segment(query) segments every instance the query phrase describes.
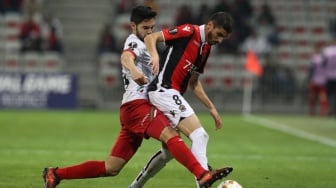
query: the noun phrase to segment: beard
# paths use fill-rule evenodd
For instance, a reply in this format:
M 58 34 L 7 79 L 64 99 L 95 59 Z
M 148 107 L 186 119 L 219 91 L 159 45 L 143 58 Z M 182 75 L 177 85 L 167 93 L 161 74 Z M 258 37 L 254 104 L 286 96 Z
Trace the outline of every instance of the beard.
M 218 42 L 214 40 L 213 41 L 213 36 L 211 32 L 209 32 L 207 36 L 207 43 L 210 45 L 214 45 L 218 44 Z
M 144 39 L 146 35 L 145 36 L 141 35 L 140 31 L 139 33 L 137 28 L 136 30 L 136 36 L 142 41 L 144 41 Z

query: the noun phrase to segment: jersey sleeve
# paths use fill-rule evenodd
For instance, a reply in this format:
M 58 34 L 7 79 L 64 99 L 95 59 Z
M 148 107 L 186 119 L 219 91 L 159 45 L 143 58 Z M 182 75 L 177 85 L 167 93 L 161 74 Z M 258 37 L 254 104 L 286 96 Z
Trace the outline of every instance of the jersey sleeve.
M 132 53 L 133 54 L 135 59 L 140 56 L 142 52 L 142 48 L 141 47 L 142 45 L 140 41 L 138 40 L 136 40 L 132 38 L 128 38 L 125 42 L 123 51 L 128 51 Z
M 163 29 L 162 31 L 164 39 L 166 42 L 172 40 L 180 38 L 188 37 L 192 35 L 194 33 L 194 29 L 193 25 L 189 24 L 185 24 L 183 25 L 177 26 L 173 28 L 168 29 Z

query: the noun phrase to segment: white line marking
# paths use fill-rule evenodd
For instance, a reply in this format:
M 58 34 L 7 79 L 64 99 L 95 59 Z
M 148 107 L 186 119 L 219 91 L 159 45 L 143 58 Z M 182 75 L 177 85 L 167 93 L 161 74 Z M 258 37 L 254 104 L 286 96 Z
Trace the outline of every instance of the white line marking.
M 332 147 L 336 147 L 336 140 L 335 140 L 321 136 L 316 135 L 311 133 L 305 132 L 305 131 L 293 128 L 285 124 L 280 123 L 272 121 L 268 119 L 263 118 L 254 116 L 252 115 L 246 115 L 245 117 L 244 115 L 244 120 L 249 122 L 251 123 L 255 123 L 261 126 L 280 131 L 294 136 L 303 138 L 309 140 L 321 143 Z

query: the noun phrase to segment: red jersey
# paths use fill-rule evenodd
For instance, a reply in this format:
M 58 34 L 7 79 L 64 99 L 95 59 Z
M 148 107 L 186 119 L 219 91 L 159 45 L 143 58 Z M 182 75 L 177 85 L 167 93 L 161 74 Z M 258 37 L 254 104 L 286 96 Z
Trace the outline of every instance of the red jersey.
M 184 24 L 172 29 L 163 29 L 162 32 L 167 48 L 163 53 L 160 58 L 160 73 L 150 85 L 148 90 L 153 91 L 160 87 L 163 87 L 167 89 L 174 89 L 178 91 L 182 94 L 186 91 L 190 77 L 193 72 L 203 73 L 207 60 L 211 50 L 211 46 L 205 42 L 205 34 L 204 25 L 200 26 L 188 24 Z

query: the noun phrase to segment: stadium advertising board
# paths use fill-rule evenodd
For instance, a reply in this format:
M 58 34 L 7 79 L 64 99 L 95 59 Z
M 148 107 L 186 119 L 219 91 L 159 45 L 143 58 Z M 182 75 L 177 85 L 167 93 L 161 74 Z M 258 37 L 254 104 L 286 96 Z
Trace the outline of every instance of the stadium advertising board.
M 77 108 L 77 78 L 75 75 L 62 73 L 29 73 L 25 74 L 17 73 L 0 73 L 0 108 L 15 108 L 38 109 L 72 109 Z

